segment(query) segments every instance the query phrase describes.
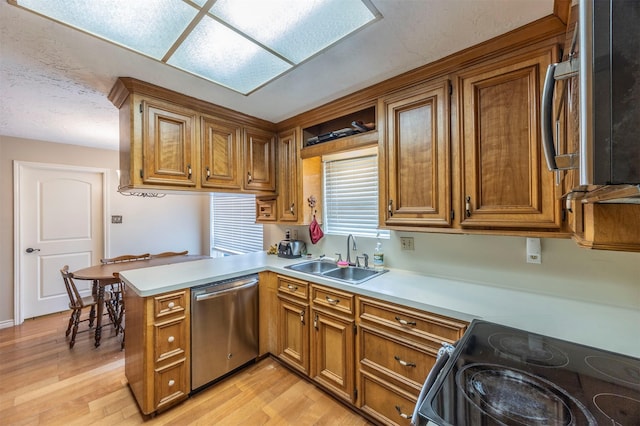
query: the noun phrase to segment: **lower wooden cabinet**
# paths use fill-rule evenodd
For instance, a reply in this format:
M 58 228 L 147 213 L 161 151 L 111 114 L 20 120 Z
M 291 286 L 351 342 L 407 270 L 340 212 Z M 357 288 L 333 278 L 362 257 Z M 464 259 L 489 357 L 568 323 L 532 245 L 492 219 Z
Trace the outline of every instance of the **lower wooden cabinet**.
M 368 415 L 383 424 L 408 426 L 411 425 L 411 418 L 417 399 L 415 395 L 393 385 L 377 376 L 362 371 L 360 375 L 361 399 L 362 403 L 360 409 Z
M 167 408 L 187 398 L 190 391 L 190 289 L 146 297 L 139 297 L 131 291 L 125 293 L 125 303 L 127 311 L 125 365 L 125 373 L 131 389 L 142 412 L 148 414 Z
M 336 396 L 351 403 L 356 401 L 355 386 L 355 332 L 356 328 L 353 310 L 354 295 L 349 293 L 314 285 L 312 285 L 312 307 L 313 324 L 311 334 L 311 375 L 312 379 L 330 391 Z
M 283 361 L 292 367 L 305 375 L 309 375 L 309 319 L 310 313 L 308 304 L 291 300 L 279 295 L 278 328 L 278 357 Z

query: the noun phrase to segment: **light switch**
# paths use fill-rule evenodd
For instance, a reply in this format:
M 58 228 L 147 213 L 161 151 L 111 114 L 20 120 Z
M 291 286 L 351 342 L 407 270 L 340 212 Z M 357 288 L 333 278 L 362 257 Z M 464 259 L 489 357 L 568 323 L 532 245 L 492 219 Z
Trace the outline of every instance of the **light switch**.
M 527 263 L 532 263 L 541 264 L 541 244 L 539 238 L 527 238 L 526 241 Z

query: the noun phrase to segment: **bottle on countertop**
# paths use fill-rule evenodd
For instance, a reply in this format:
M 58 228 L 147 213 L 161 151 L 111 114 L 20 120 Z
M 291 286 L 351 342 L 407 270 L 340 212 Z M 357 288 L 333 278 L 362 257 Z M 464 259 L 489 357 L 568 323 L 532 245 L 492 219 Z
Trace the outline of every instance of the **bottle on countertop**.
M 382 270 L 384 267 L 384 255 L 382 245 L 382 243 L 380 239 L 379 232 L 377 235 L 377 242 L 374 250 L 373 259 L 373 263 L 374 269 L 378 270 Z

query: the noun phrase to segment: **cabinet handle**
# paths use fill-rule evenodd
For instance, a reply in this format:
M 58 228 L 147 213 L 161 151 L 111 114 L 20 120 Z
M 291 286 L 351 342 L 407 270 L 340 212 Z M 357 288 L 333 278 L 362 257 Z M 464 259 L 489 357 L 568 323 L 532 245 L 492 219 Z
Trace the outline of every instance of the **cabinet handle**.
M 402 325 L 406 326 L 408 325 L 412 326 L 416 326 L 416 322 L 412 321 L 407 321 L 398 317 L 399 316 L 395 316 L 395 320 L 399 322 Z
M 328 296 L 325 296 L 326 299 L 328 303 L 333 305 L 337 305 L 340 301 L 339 299 L 333 299 Z
M 289 209 L 291 214 L 294 214 L 294 205 L 296 204 L 292 203 L 290 207 L 290 209 Z
M 169 302 L 167 306 L 169 309 L 173 309 L 175 307 L 175 303 L 173 302 Z
M 393 216 L 393 200 L 390 199 L 388 203 L 388 214 L 389 216 Z
M 393 357 L 397 362 L 406 367 L 416 367 L 416 364 L 411 362 L 408 362 L 403 360 L 398 356 L 397 355 Z
M 399 415 L 404 419 L 410 419 L 411 417 L 411 416 L 402 412 L 401 408 L 397 405 L 395 407 Z
M 171 379 L 168 382 L 168 386 L 171 387 L 175 385 L 175 380 Z
M 208 165 L 206 168 L 206 180 L 208 181 L 210 177 L 210 169 Z
M 304 311 L 303 309 L 300 313 L 300 320 L 303 325 L 304 323 L 305 309 Z
M 190 165 L 187 165 L 188 169 L 188 178 L 190 179 L 192 176 L 192 170 Z
M 173 343 L 175 340 L 174 336 L 169 336 L 167 340 L 168 340 L 169 343 Z
M 253 179 L 250 171 L 249 173 L 248 171 L 247 176 L 247 180 L 249 184 L 252 183 Z
M 314 318 L 314 322 L 313 325 L 316 330 L 318 329 L 318 314 L 316 314 Z
M 287 286 L 290 291 L 296 291 L 298 288 L 299 287 L 289 284 Z
M 471 215 L 471 197 L 467 195 L 466 200 L 465 207 L 465 211 L 466 217 L 470 217 Z

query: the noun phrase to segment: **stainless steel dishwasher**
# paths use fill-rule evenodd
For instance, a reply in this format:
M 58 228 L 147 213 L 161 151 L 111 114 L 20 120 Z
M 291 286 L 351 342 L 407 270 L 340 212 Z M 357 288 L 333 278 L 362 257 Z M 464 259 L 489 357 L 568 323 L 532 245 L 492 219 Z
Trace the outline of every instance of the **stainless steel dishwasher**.
M 192 288 L 191 297 L 191 389 L 196 390 L 235 369 L 255 359 L 258 354 L 258 274 L 216 282 Z

